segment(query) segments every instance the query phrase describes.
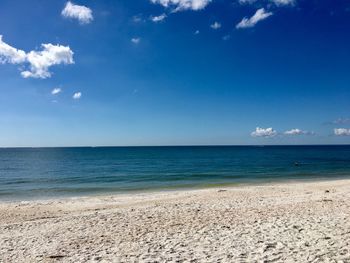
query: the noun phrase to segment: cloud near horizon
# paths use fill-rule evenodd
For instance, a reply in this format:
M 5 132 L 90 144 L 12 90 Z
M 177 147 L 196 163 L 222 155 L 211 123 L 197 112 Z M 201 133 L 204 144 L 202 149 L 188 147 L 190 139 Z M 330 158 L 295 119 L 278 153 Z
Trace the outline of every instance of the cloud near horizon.
M 65 18 L 77 19 L 81 25 L 92 23 L 93 19 L 92 10 L 89 8 L 85 6 L 82 6 L 74 4 L 70 1 L 69 0 L 66 4 L 64 9 L 62 10 L 61 15 Z
M 274 14 L 271 12 L 266 12 L 264 8 L 259 8 L 253 16 L 249 18 L 245 17 L 239 22 L 236 26 L 237 29 L 241 29 L 254 27 L 257 23 L 263 20 L 264 20 Z
M 283 133 L 286 135 L 313 135 L 316 133 L 312 132 L 301 130 L 297 128 L 295 129 L 288 130 Z
M 201 10 L 205 8 L 212 0 L 152 0 L 150 1 L 154 4 L 159 4 L 166 8 L 170 7 L 174 7 L 175 8 L 174 12 L 175 11 L 191 10 L 196 11 Z
M 43 79 L 51 77 L 52 73 L 48 70 L 52 66 L 62 64 L 74 64 L 73 56 L 73 52 L 69 46 L 56 45 L 50 44 L 41 44 L 42 50 L 40 51 L 31 51 L 27 53 L 23 50 L 17 49 L 9 45 L 2 40 L 2 35 L 0 35 L 0 63 L 3 64 L 25 64 L 23 65 L 29 64 L 29 69 L 25 70 L 21 72 L 22 77 L 27 78 L 39 78 Z
M 342 128 L 335 128 L 334 131 L 334 135 L 339 136 L 350 136 L 350 129 Z
M 251 133 L 251 136 L 254 137 L 273 137 L 277 135 L 277 131 L 275 131 L 272 127 L 268 128 L 264 128 L 256 127 L 256 130 Z

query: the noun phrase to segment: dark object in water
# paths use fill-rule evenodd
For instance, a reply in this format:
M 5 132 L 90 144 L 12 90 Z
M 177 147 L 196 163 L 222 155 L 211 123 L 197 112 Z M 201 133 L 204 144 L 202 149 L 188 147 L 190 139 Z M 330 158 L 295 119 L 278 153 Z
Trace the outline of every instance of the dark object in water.
M 301 165 L 297 162 L 294 162 L 294 166 L 299 166 Z

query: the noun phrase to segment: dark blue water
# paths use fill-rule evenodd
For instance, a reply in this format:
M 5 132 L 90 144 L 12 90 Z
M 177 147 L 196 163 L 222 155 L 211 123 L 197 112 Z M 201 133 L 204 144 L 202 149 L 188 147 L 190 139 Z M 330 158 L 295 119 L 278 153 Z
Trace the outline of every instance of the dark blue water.
M 245 183 L 259 183 L 284 180 L 294 180 L 344 178 L 350 178 L 350 146 L 271 146 L 267 147 L 239 146 L 213 147 L 112 147 L 90 148 L 38 148 L 0 149 L 0 199 L 22 199 L 43 198 L 108 193 L 122 193 L 130 191 L 143 191 L 168 189 L 206 187 L 211 185 Z

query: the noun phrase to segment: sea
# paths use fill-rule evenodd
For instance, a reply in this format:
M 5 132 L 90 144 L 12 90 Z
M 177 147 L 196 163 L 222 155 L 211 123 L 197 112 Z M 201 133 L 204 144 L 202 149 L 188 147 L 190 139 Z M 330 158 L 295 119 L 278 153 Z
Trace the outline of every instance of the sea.
M 333 179 L 350 178 L 350 145 L 319 145 L 317 146 L 180 146 L 158 147 L 90 147 L 44 148 L 0 148 L 0 200 L 26 200 L 113 194 L 138 193 L 153 191 L 165 191 L 183 189 L 190 189 L 247 184 L 262 184 L 274 182 L 307 180 L 311 181 Z

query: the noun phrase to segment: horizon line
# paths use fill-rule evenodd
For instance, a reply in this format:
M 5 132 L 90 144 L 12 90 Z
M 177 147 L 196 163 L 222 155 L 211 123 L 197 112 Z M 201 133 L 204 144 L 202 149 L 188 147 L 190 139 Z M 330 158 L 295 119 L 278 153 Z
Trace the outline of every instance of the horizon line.
M 187 144 L 189 145 L 119 145 L 101 146 L 103 145 L 95 146 L 40 146 L 0 146 L 0 149 L 29 149 L 52 148 L 145 148 L 160 147 L 158 148 L 165 147 L 274 147 L 283 146 L 287 147 L 294 146 L 350 146 L 350 144 L 216 144 L 207 144 L 193 145 Z

